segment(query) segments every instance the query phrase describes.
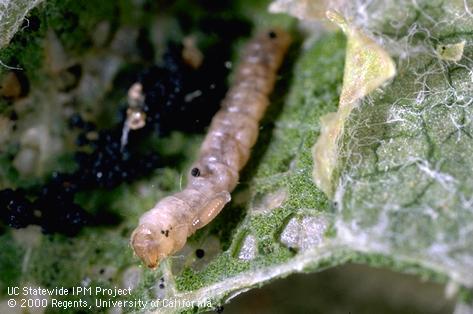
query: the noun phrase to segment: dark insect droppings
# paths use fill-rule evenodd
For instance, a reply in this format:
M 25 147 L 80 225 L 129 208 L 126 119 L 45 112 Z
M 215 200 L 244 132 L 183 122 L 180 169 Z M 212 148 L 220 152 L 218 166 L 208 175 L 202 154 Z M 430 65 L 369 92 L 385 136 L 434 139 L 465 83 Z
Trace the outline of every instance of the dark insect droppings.
M 202 249 L 197 249 L 195 252 L 196 257 L 199 258 L 199 259 L 204 257 L 205 253 L 206 252 Z
M 199 168 L 193 168 L 191 171 L 191 175 L 194 177 L 198 177 L 200 176 L 200 172 Z
M 10 114 L 10 120 L 15 121 L 19 120 L 18 119 L 18 116 L 16 112 L 16 111 L 13 110 Z

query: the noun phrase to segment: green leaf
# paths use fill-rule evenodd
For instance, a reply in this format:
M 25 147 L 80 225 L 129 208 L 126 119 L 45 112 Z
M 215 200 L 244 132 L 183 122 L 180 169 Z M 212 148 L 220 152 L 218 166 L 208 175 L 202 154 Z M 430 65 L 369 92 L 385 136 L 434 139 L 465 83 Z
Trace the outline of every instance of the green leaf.
M 471 15 L 466 10 L 466 2 L 436 2 L 423 3 L 411 8 L 417 16 L 394 36 L 385 28 L 379 29 L 381 36 L 399 45 L 404 40 L 417 52 L 404 51 L 405 55 L 397 58 L 398 74 L 390 85 L 366 98 L 350 117 L 345 135 L 335 200 L 338 204 L 336 224 L 337 239 L 354 249 L 369 253 L 375 252 L 392 256 L 396 259 L 412 262 L 434 270 L 465 286 L 473 287 L 473 230 L 470 223 L 473 219 L 472 186 L 472 113 L 473 69 L 471 44 L 473 27 Z M 456 48 L 459 55 L 454 60 L 437 52 Z M 420 30 L 412 34 L 413 27 Z

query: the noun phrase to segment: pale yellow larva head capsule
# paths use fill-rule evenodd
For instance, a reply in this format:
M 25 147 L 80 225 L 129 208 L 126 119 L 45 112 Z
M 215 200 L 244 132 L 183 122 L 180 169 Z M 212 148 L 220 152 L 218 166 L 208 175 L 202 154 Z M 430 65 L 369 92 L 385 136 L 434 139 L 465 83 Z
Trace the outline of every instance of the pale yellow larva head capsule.
M 158 266 L 162 259 L 174 253 L 181 248 L 180 243 L 176 243 L 176 239 L 170 236 L 170 232 L 167 230 L 163 232 L 156 225 L 146 224 L 140 224 L 134 231 L 131 238 L 131 244 L 136 255 L 150 268 L 154 268 Z
M 188 204 L 177 197 L 170 196 L 163 199 L 152 209 L 143 215 L 140 219 L 139 225 L 134 231 L 131 237 L 131 244 L 137 256 L 141 258 L 148 267 L 154 268 L 159 264 L 161 260 L 179 251 L 185 244 L 190 232 L 191 216 L 189 216 L 190 210 Z
M 138 226 L 134 231 L 131 238 L 131 244 L 133 248 L 135 253 L 147 266 L 151 268 L 155 268 L 159 264 L 160 260 L 169 254 L 169 246 L 163 238 L 158 233 L 154 232 L 154 228 L 150 225 L 145 225 L 143 224 Z M 164 241 L 164 248 L 163 245 L 163 239 Z

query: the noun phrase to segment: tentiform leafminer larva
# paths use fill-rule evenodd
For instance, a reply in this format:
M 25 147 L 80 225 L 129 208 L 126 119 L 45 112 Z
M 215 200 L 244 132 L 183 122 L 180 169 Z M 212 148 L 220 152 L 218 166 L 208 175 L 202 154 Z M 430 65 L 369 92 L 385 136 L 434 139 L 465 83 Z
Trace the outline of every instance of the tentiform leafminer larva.
M 239 172 L 248 160 L 251 147 L 255 144 L 258 133 L 258 122 L 262 117 L 269 103 L 268 97 L 274 86 L 277 71 L 290 42 L 290 37 L 284 30 L 272 29 L 258 34 L 249 42 L 245 48 L 232 85 L 222 103 L 220 111 L 215 115 L 200 150 L 199 158 L 189 171 L 188 184 L 183 191 L 164 198 L 140 218 L 139 225 L 132 234 L 131 243 L 136 254 L 151 268 L 156 267 L 162 259 L 175 253 L 183 247 L 188 237 L 211 221 L 231 199 L 230 194 L 239 181 Z

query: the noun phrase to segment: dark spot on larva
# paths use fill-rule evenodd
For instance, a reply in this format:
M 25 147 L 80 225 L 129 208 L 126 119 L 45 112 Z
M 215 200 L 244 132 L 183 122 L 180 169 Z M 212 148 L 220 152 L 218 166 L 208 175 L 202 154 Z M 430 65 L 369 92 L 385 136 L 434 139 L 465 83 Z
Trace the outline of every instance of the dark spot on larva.
M 104 274 L 105 270 L 106 269 L 101 268 L 99 271 L 100 274 Z
M 215 308 L 215 312 L 220 314 L 221 313 L 224 311 L 224 307 L 223 306 L 219 306 Z
M 200 172 L 199 168 L 196 168 L 196 167 L 191 170 L 191 175 L 194 177 L 198 177 L 200 176 Z
M 197 249 L 195 252 L 196 257 L 199 258 L 199 259 L 204 257 L 205 253 L 206 252 L 202 249 Z
M 277 34 L 273 31 L 272 31 L 268 32 L 268 34 L 269 38 L 273 39 L 277 37 Z
M 159 286 L 160 289 L 164 289 L 165 287 L 166 286 L 162 283 L 160 283 Z
M 169 230 L 161 230 L 161 234 L 165 235 L 167 238 L 169 235 Z
M 445 48 L 447 47 L 443 46 L 441 47 L 442 51 L 445 51 L 447 49 Z

